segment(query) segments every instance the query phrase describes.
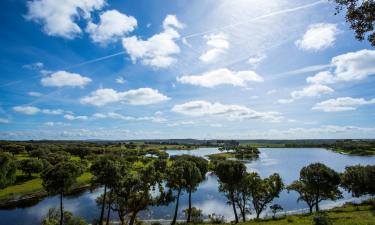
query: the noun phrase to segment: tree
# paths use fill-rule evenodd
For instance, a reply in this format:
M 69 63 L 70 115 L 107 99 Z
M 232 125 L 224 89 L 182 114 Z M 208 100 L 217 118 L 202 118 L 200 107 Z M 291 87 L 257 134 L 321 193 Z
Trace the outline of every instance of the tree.
M 2 189 L 9 185 L 13 184 L 15 182 L 16 178 L 16 171 L 17 167 L 16 162 L 12 156 L 10 154 L 6 153 L 0 153 L 0 189 Z
M 255 187 L 255 185 L 254 181 L 256 181 L 260 178 L 258 174 L 254 172 L 249 173 L 245 172 L 242 178 L 242 179 L 236 187 L 235 196 L 234 200 L 241 213 L 242 219 L 245 223 L 246 219 L 246 214 L 250 213 L 249 201 L 250 203 L 252 199 L 252 189 L 257 187 Z
M 251 183 L 253 186 L 251 189 L 252 201 L 254 209 L 256 213 L 256 218 L 259 219 L 261 213 L 265 208 L 266 210 L 267 205 L 273 201 L 273 199 L 279 197 L 280 192 L 284 189 L 284 185 L 280 176 L 276 173 L 275 173 L 268 177 L 269 178 L 262 179 L 258 176 L 251 177 L 254 179 Z
M 194 207 L 193 206 L 190 210 L 189 208 L 183 210 L 183 211 L 187 217 L 189 213 L 189 209 L 191 212 L 190 212 L 191 214 L 191 222 L 197 224 L 195 223 L 202 224 L 203 222 L 203 217 L 202 210 Z
M 336 200 L 342 198 L 342 194 L 338 188 L 340 183 L 340 178 L 339 174 L 330 168 L 325 165 L 321 163 L 314 163 L 302 168 L 300 172 L 300 176 L 299 181 L 303 183 L 309 192 L 311 191 L 314 199 L 314 204 L 317 212 L 319 209 L 319 203 L 324 200 L 330 199 L 331 200 Z
M 208 170 L 208 164 L 207 160 L 201 157 L 194 156 L 188 155 L 182 155 L 177 157 L 176 156 L 176 160 L 185 160 L 185 161 L 193 163 L 189 168 L 185 169 L 184 172 L 184 178 L 186 182 L 185 189 L 188 193 L 189 204 L 187 218 L 187 223 L 189 223 L 191 219 L 192 209 L 192 192 L 196 191 L 197 188 L 202 181 L 205 180 L 205 176 Z
M 41 160 L 29 158 L 30 159 L 25 159 L 21 161 L 20 161 L 19 165 L 19 169 L 23 171 L 24 173 L 28 175 L 29 179 L 31 177 L 32 173 L 38 173 L 42 171 L 43 169 L 43 163 Z
M 68 192 L 76 181 L 76 179 L 82 172 L 79 166 L 72 162 L 61 162 L 47 169 L 41 174 L 42 184 L 45 190 L 50 194 L 60 194 L 60 225 L 62 225 L 64 216 L 63 205 L 63 195 Z
M 352 193 L 353 197 L 360 197 L 360 196 L 369 194 L 370 195 L 375 195 L 375 182 L 374 184 L 375 176 L 375 166 L 369 166 L 371 165 L 365 166 L 358 165 L 354 166 L 347 166 L 344 172 L 341 176 L 342 183 L 341 186 Z
M 274 204 L 270 206 L 270 208 L 273 214 L 273 218 L 275 218 L 276 214 L 278 211 L 282 211 L 283 209 L 284 208 L 280 205 L 278 204 Z
M 93 163 L 90 169 L 90 172 L 94 175 L 92 179 L 92 185 L 104 185 L 104 190 L 100 216 L 99 223 L 101 225 L 103 224 L 104 212 L 106 201 L 107 188 L 113 188 L 113 187 L 119 178 L 120 179 L 118 162 L 116 161 L 114 157 L 106 155 L 101 157 L 100 157 L 96 160 Z
M 375 46 L 375 34 L 374 30 L 375 16 L 375 0 L 365 0 L 367 1 L 359 0 L 333 0 L 336 4 L 336 14 L 340 13 L 342 10 L 346 9 L 346 21 L 350 23 L 350 27 L 354 30 L 356 34 L 355 36 L 357 40 L 364 41 L 366 34 L 368 40 L 372 46 Z
M 305 183 L 299 180 L 295 181 L 287 187 L 288 192 L 289 191 L 292 190 L 298 192 L 299 196 L 299 197 L 296 202 L 303 201 L 307 204 L 309 208 L 309 212 L 312 213 L 313 209 L 313 208 L 315 205 L 315 192 L 314 190 L 309 188 Z
M 43 218 L 42 225 L 58 225 L 59 223 L 60 214 L 59 210 L 55 208 L 50 208 L 46 216 Z M 73 215 L 71 212 L 65 211 L 63 221 L 64 221 L 64 225 L 89 225 L 84 220 L 79 217 Z
M 235 193 L 239 184 L 240 184 L 246 171 L 246 167 L 245 166 L 242 162 L 238 161 L 235 161 L 225 160 L 223 161 L 219 161 L 216 166 L 215 165 L 214 171 L 217 176 L 219 180 L 219 191 L 224 192 L 225 192 L 227 197 L 232 205 L 235 218 L 235 222 L 238 223 L 238 217 L 236 209 L 235 197 Z
M 11 145 L 6 145 L 2 147 L 6 152 L 10 152 L 13 156 L 17 154 L 21 154 L 20 153 L 25 151 L 25 147 L 21 145 L 13 144 L 9 144 Z

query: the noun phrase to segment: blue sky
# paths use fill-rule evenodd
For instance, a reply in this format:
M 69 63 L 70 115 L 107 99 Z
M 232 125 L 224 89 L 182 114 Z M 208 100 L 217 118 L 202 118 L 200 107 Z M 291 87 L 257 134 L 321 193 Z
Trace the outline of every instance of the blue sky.
M 303 0 L 283 0 L 267 1 L 257 0 L 153 1 L 143 0 L 135 1 L 83 0 L 67 1 L 63 4 L 56 0 L 5 0 L 0 3 L 2 11 L 0 37 L 0 129 L 1 139 L 113 139 L 180 138 L 290 139 L 309 138 L 375 138 L 375 50 L 369 43 L 357 41 L 342 15 L 334 15 L 334 5 L 329 1 Z

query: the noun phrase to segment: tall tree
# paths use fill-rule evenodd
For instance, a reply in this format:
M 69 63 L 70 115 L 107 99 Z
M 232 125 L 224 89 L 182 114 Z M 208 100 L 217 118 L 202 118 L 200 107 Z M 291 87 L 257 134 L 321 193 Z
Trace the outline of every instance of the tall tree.
M 197 188 L 201 182 L 205 180 L 205 176 L 208 170 L 208 161 L 202 157 L 193 156 L 189 155 L 182 155 L 178 157 L 177 156 L 176 160 L 184 160 L 188 162 L 193 163 L 192 164 L 188 169 L 184 170 L 184 177 L 186 182 L 185 189 L 188 193 L 188 205 L 187 222 L 188 224 L 191 220 L 192 208 L 192 192 L 196 191 Z
M 238 223 L 238 217 L 236 209 L 235 194 L 237 189 L 243 178 L 246 171 L 246 167 L 245 166 L 242 162 L 238 161 L 225 160 L 223 161 L 219 161 L 216 165 L 214 169 L 214 171 L 217 176 L 219 180 L 219 191 L 224 192 L 225 192 L 227 197 L 232 205 L 233 210 L 235 218 L 235 222 Z
M 299 196 L 299 197 L 296 202 L 303 201 L 307 204 L 309 208 L 309 212 L 311 213 L 313 212 L 313 208 L 315 205 L 315 191 L 308 186 L 303 182 L 299 180 L 295 181 L 287 187 L 288 191 L 292 190 L 298 192 Z
M 354 166 L 347 166 L 344 172 L 341 176 L 342 182 L 342 187 L 347 190 L 351 192 L 354 197 L 360 197 L 360 196 L 369 194 L 370 195 L 375 195 L 375 166 L 373 165 L 369 166 L 371 165 L 365 166 L 358 165 Z
M 70 190 L 73 185 L 76 181 L 76 179 L 82 172 L 81 168 L 73 162 L 62 162 L 45 170 L 41 175 L 42 180 L 42 184 L 44 188 L 48 193 L 53 194 L 60 194 L 60 225 L 62 225 L 64 216 L 63 201 L 63 197 L 66 192 Z
M 330 168 L 325 165 L 321 163 L 314 163 L 302 168 L 300 172 L 300 177 L 299 179 L 308 190 L 312 190 L 316 211 L 319 211 L 319 203 L 324 200 L 330 199 L 331 200 L 335 200 L 343 197 L 339 188 L 340 182 L 340 178 L 339 174 Z
M 363 41 L 367 35 L 368 40 L 372 46 L 375 46 L 375 34 L 374 30 L 375 18 L 375 0 L 334 0 L 336 4 L 336 14 L 340 13 L 344 8 L 346 11 L 346 21 L 350 23 L 350 27 L 354 30 L 356 34 L 355 36 L 357 40 Z
M 90 169 L 91 173 L 94 175 L 92 179 L 92 185 L 104 185 L 104 191 L 102 201 L 101 212 L 100 216 L 99 223 L 101 225 L 103 224 L 104 212 L 106 201 L 107 188 L 113 188 L 116 182 L 120 179 L 118 162 L 114 157 L 107 155 L 99 157 L 97 160 L 95 160 Z M 109 209 L 110 211 L 110 206 Z
M 17 167 L 15 159 L 9 154 L 7 153 L 0 153 L 0 189 L 2 189 L 9 185 L 13 184 L 15 182 L 16 178 L 16 171 Z
M 256 214 L 256 218 L 259 219 L 261 213 L 265 208 L 266 210 L 267 205 L 272 202 L 275 198 L 279 197 L 280 192 L 284 189 L 284 185 L 280 176 L 276 173 L 275 173 L 268 177 L 269 178 L 262 179 L 258 176 L 252 176 L 253 180 L 250 182 L 253 186 L 251 189 L 252 201 Z

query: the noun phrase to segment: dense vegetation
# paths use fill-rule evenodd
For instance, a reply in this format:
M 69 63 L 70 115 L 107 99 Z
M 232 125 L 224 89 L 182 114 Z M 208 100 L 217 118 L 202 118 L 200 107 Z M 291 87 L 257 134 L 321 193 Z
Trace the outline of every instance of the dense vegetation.
M 276 213 L 282 210 L 282 205 L 270 205 L 285 187 L 289 191 L 296 191 L 300 196 L 298 200 L 306 203 L 309 207 L 311 213 L 320 211 L 319 202 L 326 200 L 335 200 L 342 197 L 339 187 L 343 187 L 355 196 L 375 195 L 375 166 L 349 166 L 342 175 L 322 164 L 318 163 L 308 165 L 301 169 L 299 179 L 288 185 L 284 184 L 279 174 L 275 173 L 268 177 L 263 178 L 254 172 L 247 172 L 242 159 L 255 159 L 259 153 L 258 149 L 248 145 L 241 145 L 234 141 L 219 143 L 221 151 L 228 153 L 241 160 L 228 160 L 224 158 L 212 158 L 210 162 L 201 157 L 186 155 L 171 157 L 163 150 L 168 144 L 142 143 L 95 143 L 73 142 L 1 142 L 0 165 L 0 197 L 2 192 L 17 191 L 17 186 L 32 181 L 37 181 L 41 189 L 46 193 L 59 196 L 60 202 L 58 209 L 51 209 L 42 222 L 46 225 L 65 224 L 87 224 L 83 220 L 64 210 L 63 197 L 75 188 L 89 184 L 92 188 L 103 187 L 103 194 L 96 199 L 101 211 L 94 224 L 110 224 L 109 218 L 111 213 L 116 213 L 121 225 L 127 224 L 132 225 L 137 223 L 139 212 L 146 210 L 152 206 L 174 204 L 175 208 L 172 213 L 171 224 L 175 224 L 179 215 L 179 202 L 180 196 L 183 191 L 188 194 L 188 208 L 183 210 L 187 223 L 202 223 L 205 216 L 213 223 L 223 222 L 226 218 L 219 215 L 204 215 L 201 210 L 193 206 L 192 196 L 209 171 L 219 179 L 219 191 L 224 193 L 233 210 L 235 222 L 246 221 L 249 215 L 253 214 L 258 219 L 267 208 L 271 209 L 276 220 Z

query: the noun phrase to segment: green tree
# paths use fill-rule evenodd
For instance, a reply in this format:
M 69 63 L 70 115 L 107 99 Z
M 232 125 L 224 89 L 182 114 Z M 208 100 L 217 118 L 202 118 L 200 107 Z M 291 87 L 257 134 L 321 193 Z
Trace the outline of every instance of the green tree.
M 365 0 L 367 1 L 359 0 L 333 0 L 336 4 L 336 14 L 340 13 L 344 8 L 346 11 L 346 21 L 350 23 L 350 27 L 354 30 L 356 34 L 355 36 L 357 40 L 363 41 L 367 35 L 368 40 L 372 46 L 375 46 L 375 34 L 374 30 L 375 18 L 375 0 Z
M 15 182 L 16 178 L 16 171 L 17 167 L 16 162 L 12 156 L 10 154 L 6 153 L 0 153 L 0 189 L 2 189 L 9 185 L 13 184 Z
M 270 206 L 270 208 L 273 214 L 273 218 L 275 218 L 276 214 L 278 211 L 282 211 L 283 209 L 284 208 L 280 205 L 278 204 L 274 204 Z
M 347 190 L 351 192 L 354 197 L 360 197 L 360 196 L 369 194 L 370 195 L 375 195 L 375 166 L 371 165 L 365 166 L 358 165 L 354 166 L 347 166 L 344 172 L 341 176 L 342 182 L 342 187 Z
M 188 155 L 182 155 L 178 157 L 177 156 L 176 160 L 184 160 L 193 163 L 187 170 L 184 170 L 184 178 L 186 182 L 185 188 L 184 188 L 188 193 L 188 206 L 187 223 L 191 222 L 192 206 L 192 192 L 195 192 L 200 183 L 205 180 L 205 176 L 208 170 L 208 161 L 205 159 L 201 157 L 194 156 Z
M 203 222 L 203 215 L 202 210 L 194 207 L 193 207 L 190 209 L 188 208 L 183 210 L 183 213 L 184 211 L 186 218 L 188 215 L 190 210 L 191 215 L 191 222 L 195 224 L 202 224 Z
M 223 161 L 219 161 L 216 166 L 215 165 L 214 171 L 219 180 L 219 191 L 224 192 L 225 192 L 227 197 L 232 205 L 235 218 L 235 222 L 238 223 L 238 217 L 236 209 L 236 203 L 235 194 L 239 185 L 242 181 L 247 168 L 245 166 L 242 162 L 238 161 L 235 161 L 225 160 Z
M 343 197 L 339 189 L 340 181 L 340 175 L 332 169 L 321 163 L 314 163 L 302 168 L 300 172 L 300 177 L 299 179 L 307 189 L 312 191 L 314 199 L 314 204 L 317 212 L 319 210 L 319 203 L 324 200 L 336 200 Z
M 50 194 L 56 194 L 60 195 L 60 225 L 62 225 L 64 216 L 63 205 L 63 198 L 64 194 L 68 192 L 75 183 L 77 178 L 82 172 L 79 166 L 72 162 L 62 162 L 48 168 L 41 174 L 42 184 L 45 190 Z
M 280 192 L 284 189 L 284 185 L 280 176 L 276 173 L 272 174 L 268 178 L 262 179 L 258 176 L 253 176 L 252 179 L 251 183 L 254 187 L 251 187 L 251 193 L 253 206 L 256 213 L 256 218 L 259 219 L 261 213 L 265 208 L 266 210 L 267 205 L 272 202 L 275 198 L 279 197 Z
M 243 175 L 242 179 L 236 187 L 235 195 L 234 199 L 236 204 L 240 211 L 242 218 L 242 219 L 245 223 L 246 219 L 246 214 L 250 213 L 249 201 L 250 203 L 252 199 L 252 192 L 253 188 L 256 188 L 254 181 L 256 181 L 260 178 L 258 174 L 254 172 L 249 173 L 245 172 Z
M 46 216 L 44 217 L 42 221 L 42 225 L 57 225 L 59 224 L 59 220 L 61 216 L 59 210 L 55 208 L 50 208 Z M 63 221 L 64 221 L 64 225 L 89 225 L 84 220 L 79 217 L 73 215 L 71 212 L 65 211 Z
M 303 201 L 307 204 L 309 208 L 309 212 L 312 213 L 315 205 L 315 191 L 308 186 L 303 182 L 299 180 L 295 181 L 287 187 L 288 192 L 289 191 L 292 190 L 297 192 L 299 195 L 299 197 L 296 202 Z
M 106 201 L 107 188 L 113 188 L 113 187 L 119 178 L 120 179 L 118 162 L 117 162 L 115 158 L 111 156 L 106 155 L 101 157 L 100 157 L 96 160 L 93 163 L 90 169 L 90 172 L 94 175 L 92 179 L 92 185 L 104 185 L 104 190 L 100 216 L 99 223 L 101 225 L 103 224 L 104 212 Z
M 38 173 L 42 171 L 44 167 L 43 168 L 43 163 L 41 160 L 29 158 L 30 159 L 25 159 L 20 161 L 19 165 L 19 169 L 23 171 L 24 173 L 28 175 L 28 177 L 31 177 L 32 173 Z

